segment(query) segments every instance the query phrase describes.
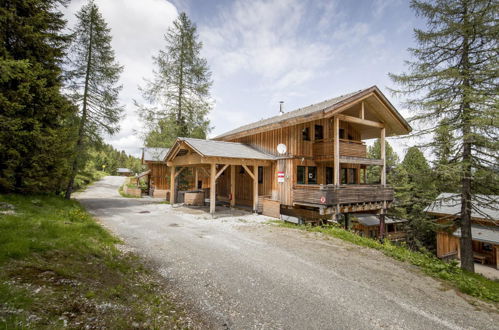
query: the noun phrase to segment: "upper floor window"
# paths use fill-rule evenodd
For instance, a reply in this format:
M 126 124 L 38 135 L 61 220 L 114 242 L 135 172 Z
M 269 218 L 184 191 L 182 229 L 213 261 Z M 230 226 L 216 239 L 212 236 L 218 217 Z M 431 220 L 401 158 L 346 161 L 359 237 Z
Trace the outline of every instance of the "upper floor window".
M 258 169 L 258 183 L 261 184 L 263 183 L 263 172 L 264 174 L 263 168 L 264 170 L 263 166 L 259 166 Z
M 321 125 L 315 125 L 315 134 L 314 139 L 317 140 L 322 140 L 323 138 L 323 126 Z
M 310 134 L 309 127 L 305 127 L 304 129 L 303 127 L 302 134 L 302 140 L 305 141 L 310 141 Z
M 309 166 L 308 169 L 308 184 L 317 184 L 317 167 L 313 166 L 314 167 Z
M 340 139 L 344 139 L 345 135 L 345 130 L 342 128 L 340 128 L 339 131 L 339 137 Z
M 333 184 L 334 176 L 333 167 L 326 167 L 326 184 Z
M 297 184 L 306 184 L 306 167 L 304 166 L 297 166 Z

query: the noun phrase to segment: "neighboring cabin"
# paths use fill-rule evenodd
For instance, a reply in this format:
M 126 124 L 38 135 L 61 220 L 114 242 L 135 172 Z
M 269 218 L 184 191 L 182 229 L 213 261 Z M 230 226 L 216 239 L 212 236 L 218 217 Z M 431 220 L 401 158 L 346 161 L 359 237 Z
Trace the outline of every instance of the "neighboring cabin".
M 490 196 L 477 195 L 476 197 L 482 200 L 495 200 L 489 207 L 481 206 L 476 206 L 472 211 L 472 246 L 475 261 L 485 264 L 491 265 L 499 269 L 499 196 Z M 456 226 L 461 210 L 461 196 L 457 194 L 443 193 L 438 196 L 437 200 L 426 209 L 427 214 L 433 217 L 441 227 L 436 236 L 437 244 L 437 256 L 440 258 L 460 258 L 460 240 L 461 230 Z
M 148 170 L 141 176 L 147 176 L 147 193 L 152 196 L 158 198 L 167 198 L 169 191 L 168 179 L 169 172 L 164 160 L 170 148 L 154 148 L 144 147 L 142 150 L 142 164 L 147 166 Z
M 329 220 L 339 214 L 358 213 L 384 214 L 393 200 L 393 189 L 386 185 L 385 137 L 408 134 L 412 130 L 409 125 L 377 87 L 368 88 L 237 128 L 210 140 L 179 138 L 168 152 L 165 159 L 170 169 L 170 176 L 175 180 L 177 169 L 194 168 L 195 178 L 193 188 L 209 188 L 210 212 L 214 213 L 216 200 L 227 200 L 232 205 L 245 205 L 265 212 L 265 200 L 272 201 L 273 215 L 277 204 L 280 213 L 301 215 L 313 213 Z M 366 140 L 380 138 L 382 147 L 380 160 L 367 158 Z M 380 167 L 382 180 L 377 184 L 367 184 L 366 175 L 368 166 Z M 176 195 L 171 194 L 171 203 L 175 202 Z
M 117 170 L 116 171 L 119 176 L 129 176 L 133 175 L 133 173 L 130 169 L 126 168 L 117 168 Z

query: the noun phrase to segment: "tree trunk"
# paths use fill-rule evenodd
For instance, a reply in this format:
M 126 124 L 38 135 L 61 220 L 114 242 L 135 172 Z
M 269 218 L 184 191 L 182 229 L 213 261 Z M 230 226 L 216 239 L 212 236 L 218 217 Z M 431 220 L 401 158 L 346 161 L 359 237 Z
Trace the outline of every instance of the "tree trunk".
M 461 212 L 460 219 L 461 233 L 460 246 L 461 268 L 474 273 L 474 266 L 472 246 L 471 221 L 472 201 L 472 189 L 471 185 L 472 177 L 472 159 L 471 114 L 471 110 L 469 90 L 471 84 L 469 54 L 469 48 L 468 31 L 464 31 L 462 61 L 463 86 L 462 101 L 462 123 L 463 141 L 462 164 L 463 168 L 461 194 Z M 467 7 L 465 4 L 464 11 L 464 25 L 469 27 Z
M 82 106 L 82 115 L 80 123 L 78 130 L 78 139 L 75 148 L 75 154 L 72 165 L 72 168 L 68 185 L 66 191 L 65 198 L 70 200 L 73 189 L 74 181 L 76 176 L 78 172 L 79 164 L 79 158 L 83 149 L 84 142 L 85 126 L 87 119 L 87 109 L 88 93 L 90 70 L 92 55 L 93 31 L 94 8 L 92 8 L 91 14 L 90 25 L 89 40 L 87 62 L 83 97 Z

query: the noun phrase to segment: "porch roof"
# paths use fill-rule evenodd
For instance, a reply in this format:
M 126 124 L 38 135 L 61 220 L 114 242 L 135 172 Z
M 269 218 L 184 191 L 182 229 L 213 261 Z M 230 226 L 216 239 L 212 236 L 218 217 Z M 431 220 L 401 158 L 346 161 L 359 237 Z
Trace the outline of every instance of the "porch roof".
M 160 162 L 164 161 L 165 157 L 170 149 L 168 148 L 160 148 L 144 147 L 143 150 L 143 161 Z
M 359 223 L 365 226 L 379 226 L 380 221 L 379 217 L 373 214 L 355 214 L 354 216 L 358 219 Z M 407 220 L 401 219 L 396 219 L 390 218 L 385 216 L 385 224 L 390 224 L 407 222 Z
M 425 212 L 432 214 L 439 214 L 453 216 L 459 216 L 461 211 L 461 194 L 445 193 L 441 193 L 433 203 L 425 209 Z M 481 201 L 483 205 L 473 205 L 472 212 L 472 218 L 477 219 L 491 219 L 495 222 L 499 222 L 499 196 L 495 195 L 477 195 L 473 195 L 473 199 Z
M 488 243 L 492 244 L 499 245 L 499 228 L 495 227 L 489 227 L 478 225 L 472 225 L 472 240 Z M 459 228 L 452 234 L 457 237 L 461 237 L 461 229 Z
M 194 138 L 178 138 L 174 145 L 167 154 L 166 160 L 171 160 L 174 156 L 173 150 L 175 150 L 178 145 L 183 142 L 201 156 L 206 157 L 239 158 L 240 159 L 267 160 L 273 160 L 277 159 L 275 156 L 265 153 L 250 146 L 242 143 L 198 139 Z

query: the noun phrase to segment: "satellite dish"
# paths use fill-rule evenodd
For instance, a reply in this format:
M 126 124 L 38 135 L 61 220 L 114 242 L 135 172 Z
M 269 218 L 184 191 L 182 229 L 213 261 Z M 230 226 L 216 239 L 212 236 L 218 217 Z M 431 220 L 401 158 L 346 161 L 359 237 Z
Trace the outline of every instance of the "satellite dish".
M 286 153 L 287 149 L 286 145 L 281 143 L 282 144 L 278 144 L 277 147 L 277 151 L 279 154 L 283 154 Z

